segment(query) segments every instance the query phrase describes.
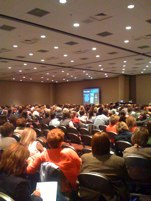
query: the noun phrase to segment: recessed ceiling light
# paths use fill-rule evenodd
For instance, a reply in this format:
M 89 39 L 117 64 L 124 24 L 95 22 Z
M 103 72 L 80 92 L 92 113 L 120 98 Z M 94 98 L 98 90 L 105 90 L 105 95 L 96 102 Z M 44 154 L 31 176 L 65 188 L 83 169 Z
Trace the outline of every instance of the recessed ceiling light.
M 15 80 L 15 78 L 12 79 Z
M 17 48 L 19 46 L 17 45 L 13 45 L 14 48 Z
M 74 23 L 73 26 L 75 27 L 79 27 L 81 25 L 78 23 Z
M 63 73 L 64 73 L 64 70 L 60 71 Z
M 42 59 L 41 58 L 41 62 L 44 62 L 46 60 Z
M 77 79 L 77 77 L 74 77 L 74 79 Z
M 54 46 L 54 49 L 58 49 L 59 47 L 58 46 Z
M 125 72 L 126 71 L 122 71 L 123 75 Z
M 98 48 L 95 47 L 93 47 L 92 50 L 94 51 Z
M 55 75 L 52 75 L 52 77 L 55 77 Z
M 8 69 L 12 69 L 13 68 L 9 66 Z
M 22 80 L 19 81 L 22 82 Z
M 69 73 L 66 74 L 69 75 Z
M 132 27 L 130 26 L 126 26 L 126 30 L 131 30 Z
M 63 4 L 67 3 L 67 0 L 59 0 L 60 3 Z
M 131 4 L 127 6 L 127 8 L 132 9 L 135 7 L 133 6 L 135 5 Z
M 37 67 L 34 67 L 34 70 L 37 70 Z
M 24 63 L 24 66 L 27 66 L 27 63 Z
M 65 54 L 62 56 L 66 57 L 69 55 Z
M 41 77 L 42 80 L 44 77 Z
M 151 62 L 151 61 L 149 62 L 150 64 Z
M 23 80 L 24 79 L 27 77 L 23 76 Z
M 49 78 L 46 79 L 49 80 Z
M 32 78 L 29 79 L 32 80 Z
M 129 40 L 125 40 L 124 43 L 129 43 Z
M 126 65 L 123 65 L 123 67 L 126 67 Z
M 29 56 L 33 56 L 33 53 L 29 53 Z
M 142 69 L 145 71 L 146 71 L 146 69 Z
M 127 60 L 123 61 L 125 63 L 128 61 L 125 61 Z
M 103 68 L 99 69 L 102 71 L 103 71 Z
M 84 69 L 83 73 L 87 72 L 85 71 Z
M 75 61 L 73 60 L 69 61 L 73 63 Z
M 41 83 L 45 82 L 43 81 L 42 79 Z
M 142 74 L 145 72 L 141 71 Z
M 125 71 L 125 68 L 121 69 L 124 71 Z
M 45 73 L 48 75 L 49 75 L 49 73 Z
M 97 58 L 101 57 L 99 56 L 101 55 L 96 55 Z
M 42 38 L 46 38 L 46 36 L 44 35 L 39 36 Z
M 99 64 L 99 68 L 100 67 L 103 65 Z
M 19 70 L 20 74 L 22 71 L 23 70 Z
M 146 69 L 147 68 L 150 66 L 146 65 Z

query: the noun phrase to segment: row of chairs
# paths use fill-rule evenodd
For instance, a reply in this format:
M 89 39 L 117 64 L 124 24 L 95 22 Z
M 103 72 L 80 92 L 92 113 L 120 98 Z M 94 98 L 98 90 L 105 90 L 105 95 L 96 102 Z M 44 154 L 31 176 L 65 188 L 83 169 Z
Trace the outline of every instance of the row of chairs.
M 131 154 L 133 155 L 130 155 L 125 158 L 126 166 L 128 171 L 129 177 L 127 181 L 128 187 L 130 192 L 130 200 L 132 200 L 131 198 L 144 197 L 150 197 L 151 199 L 151 170 L 150 172 L 151 165 L 151 161 L 142 156 Z M 78 190 L 77 194 L 82 201 L 92 201 L 92 197 L 91 200 L 86 198 L 87 197 L 81 197 L 80 193 L 78 194 L 82 188 L 87 189 L 91 191 L 95 191 L 100 193 L 100 195 L 106 195 L 111 197 L 109 198 L 114 198 L 114 200 L 119 200 L 118 196 L 117 195 L 114 190 L 111 180 L 102 174 L 94 172 L 88 173 L 81 173 L 78 178 Z M 60 184 L 62 178 L 64 178 L 63 174 L 59 168 L 59 167 L 48 162 L 46 162 L 41 165 L 40 175 L 41 181 L 56 181 Z

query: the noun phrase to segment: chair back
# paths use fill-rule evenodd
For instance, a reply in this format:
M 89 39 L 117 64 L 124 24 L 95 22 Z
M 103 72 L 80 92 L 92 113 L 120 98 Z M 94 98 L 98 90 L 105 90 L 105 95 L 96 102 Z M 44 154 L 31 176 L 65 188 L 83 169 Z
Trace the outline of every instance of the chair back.
M 115 146 L 116 154 L 120 156 L 123 156 L 123 151 L 127 148 L 132 146 L 132 144 L 130 142 L 121 140 L 117 140 L 119 141 L 115 141 Z
M 77 134 L 73 133 L 67 133 L 66 135 L 69 140 L 69 142 L 79 144 L 81 144 L 81 140 L 79 136 Z
M 80 173 L 79 177 L 78 178 L 79 184 L 79 188 L 89 189 L 100 193 L 100 195 L 107 195 L 113 197 L 114 197 L 115 193 L 113 189 L 113 187 L 109 179 L 105 176 L 99 173 L 95 173 L 95 172 L 93 173 Z
M 81 135 L 90 135 L 89 130 L 86 128 L 79 128 L 79 131 Z
M 108 126 L 105 125 L 99 125 L 99 129 L 102 131 L 106 131 L 106 127 Z
M 69 127 L 68 126 L 67 133 L 70 133 L 79 134 L 79 130 L 78 132 L 77 128 Z
M 56 181 L 60 183 L 63 176 L 63 174 L 61 170 L 60 170 L 58 166 L 51 162 L 45 162 L 41 164 L 40 171 L 40 178 L 41 182 L 50 181 Z
M 128 174 L 131 180 L 132 179 L 133 181 L 144 182 L 150 182 L 151 184 L 151 160 L 139 155 L 133 154 L 130 155 L 125 157 L 124 160 L 125 158 L 126 167 L 128 171 Z
M 11 197 L 6 194 L 2 192 L 0 192 L 0 201 L 15 201 L 15 200 L 11 198 Z
M 91 146 L 91 144 L 92 136 L 86 135 L 81 135 L 81 139 L 84 146 Z

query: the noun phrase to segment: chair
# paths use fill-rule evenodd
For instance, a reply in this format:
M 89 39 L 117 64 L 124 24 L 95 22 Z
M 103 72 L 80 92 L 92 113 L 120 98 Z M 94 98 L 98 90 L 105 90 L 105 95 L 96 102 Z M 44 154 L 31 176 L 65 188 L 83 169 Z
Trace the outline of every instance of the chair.
M 139 155 L 135 154 L 130 154 L 130 155 L 125 157 L 124 159 L 125 159 L 126 166 L 130 180 L 128 182 L 131 194 L 131 196 L 144 197 L 150 195 L 150 199 L 151 197 L 151 190 L 150 192 L 151 186 L 151 160 Z
M 76 128 L 70 127 L 68 127 L 67 132 L 67 133 L 71 133 L 78 134 L 79 136 L 79 132 Z
M 71 143 L 81 144 L 81 140 L 79 136 L 77 134 L 73 133 L 67 133 L 66 135 Z
M 81 135 L 81 139 L 84 146 L 91 146 L 91 142 L 92 136 L 86 135 Z
M 66 126 L 59 126 L 58 128 L 61 129 L 66 135 L 67 130 Z
M 14 199 L 13 199 L 9 196 L 6 194 L 2 192 L 0 192 L 0 201 L 14 201 Z
M 49 127 L 49 130 L 55 129 L 57 127 L 52 125 L 51 125 L 47 126 Z
M 106 131 L 106 127 L 108 126 L 105 125 L 99 125 L 99 129 L 102 131 Z
M 111 147 L 114 151 L 115 147 L 115 136 L 118 135 L 114 132 L 107 132 L 111 145 Z
M 90 135 L 89 130 L 86 128 L 80 128 L 79 131 L 81 135 Z
M 34 128 L 35 132 L 36 132 L 37 136 L 38 137 L 42 136 L 43 133 L 42 133 L 41 129 L 37 128 Z
M 132 144 L 130 142 L 121 140 L 117 140 L 119 141 L 115 141 L 115 151 L 116 155 L 121 156 L 123 156 L 123 151 L 127 148 L 132 146 Z
M 100 196 L 109 196 L 110 198 L 114 198 L 116 194 L 115 193 L 113 189 L 113 187 L 109 179 L 105 176 L 99 173 L 92 172 L 94 173 L 80 173 L 79 177 L 78 175 L 79 187 L 79 194 L 82 200 L 83 201 L 91 201 L 93 200 L 93 196 L 96 196 L 97 193 L 99 199 Z M 88 193 L 83 194 L 82 191 L 84 192 L 84 191 Z M 92 197 L 90 199 L 89 195 L 90 196 Z M 90 191 L 90 194 L 89 193 Z
M 58 183 L 58 187 L 57 200 L 61 201 L 64 200 L 69 201 L 69 197 L 73 195 L 68 194 L 70 195 L 62 196 L 64 195 L 60 192 L 62 192 L 61 188 L 62 190 L 62 184 L 65 184 L 61 182 L 63 182 L 63 181 L 68 185 L 71 190 L 73 190 L 73 189 L 70 183 L 67 179 L 64 174 L 60 169 L 58 166 L 51 162 L 44 162 L 41 164 L 40 171 L 40 178 L 41 182 L 52 181 L 57 181 Z
M 93 135 L 98 132 L 103 132 L 99 129 L 93 129 L 92 131 L 92 135 Z

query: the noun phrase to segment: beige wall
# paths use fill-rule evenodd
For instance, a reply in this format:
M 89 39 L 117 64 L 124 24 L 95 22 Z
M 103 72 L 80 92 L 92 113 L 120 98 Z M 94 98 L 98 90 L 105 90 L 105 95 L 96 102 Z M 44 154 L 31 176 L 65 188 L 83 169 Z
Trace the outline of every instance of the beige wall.
M 0 81 L 0 105 L 6 104 L 10 105 L 17 104 L 15 105 L 26 104 L 49 104 L 51 105 L 56 103 L 59 104 L 71 103 L 72 104 L 82 104 L 83 102 L 82 90 L 85 88 L 94 87 L 99 87 L 101 94 L 101 103 L 105 103 L 114 102 L 118 101 L 122 99 L 128 102 L 129 98 L 129 76 L 120 76 L 120 77 L 100 79 L 96 80 L 84 81 L 79 82 L 63 83 L 58 84 L 34 83 L 17 82 L 5 81 Z M 136 76 L 136 103 L 141 104 L 147 104 L 151 102 L 151 74 L 149 75 L 140 75 Z M 134 88 L 130 93 L 133 93 Z
M 139 104 L 146 104 L 151 103 L 151 74 L 147 74 L 149 75 L 142 75 L 136 76 L 136 102 Z
M 119 87 L 118 83 L 119 81 L 117 77 L 115 78 L 108 78 L 96 80 L 87 81 L 77 82 L 64 83 L 56 84 L 55 88 L 54 99 L 55 103 L 60 104 L 70 103 L 73 104 L 82 104 L 83 102 L 82 90 L 85 88 L 95 87 L 99 87 L 100 88 L 101 96 L 101 103 L 106 103 L 118 101 L 119 96 L 118 91 Z
M 52 104 L 53 100 L 53 88 L 51 84 L 33 83 L 18 82 L 0 81 L 0 105 L 9 104 L 7 105 L 12 105 L 17 104 L 15 105 L 28 104 Z

